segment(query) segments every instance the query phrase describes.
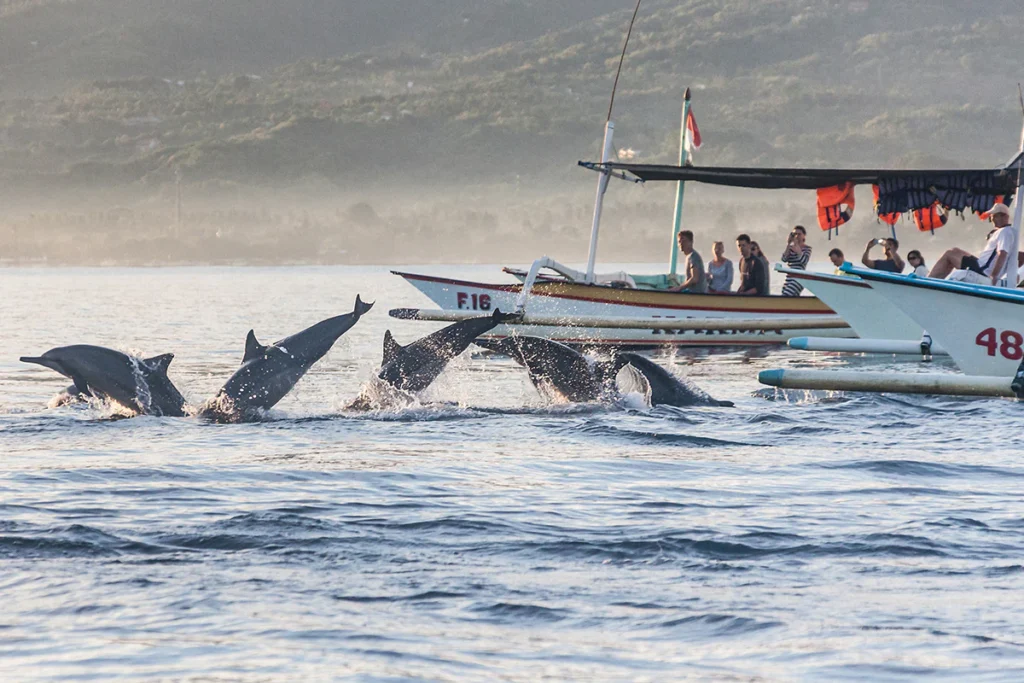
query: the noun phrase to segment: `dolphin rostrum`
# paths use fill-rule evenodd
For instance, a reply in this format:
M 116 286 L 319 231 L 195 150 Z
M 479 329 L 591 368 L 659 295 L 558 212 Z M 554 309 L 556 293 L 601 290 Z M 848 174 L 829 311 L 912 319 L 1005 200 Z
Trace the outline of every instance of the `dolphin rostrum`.
M 615 394 L 614 378 L 618 368 L 609 362 L 599 361 L 591 362 L 579 352 L 565 344 L 541 337 L 515 335 L 499 340 L 476 340 L 477 345 L 492 351 L 506 355 L 527 369 L 530 380 L 541 393 L 547 395 L 553 394 L 568 402 L 592 402 Z
M 415 393 L 427 388 L 440 374 L 451 360 L 462 353 L 481 335 L 509 320 L 519 317 L 515 314 L 505 314 L 496 309 L 492 315 L 457 322 L 405 346 L 398 345 L 388 329 L 384 338 L 382 366 L 377 376 L 389 385 L 403 391 Z
M 669 371 L 649 359 L 634 353 L 617 353 L 614 360 L 615 367 L 620 369 L 627 365 L 633 368 L 646 382 L 649 388 L 651 406 L 664 405 L 680 407 L 695 406 L 708 406 L 733 407 L 733 402 L 716 400 L 699 388 L 681 379 Z
M 229 421 L 252 419 L 258 417 L 259 412 L 271 408 L 285 396 L 314 364 L 324 356 L 341 336 L 355 325 L 359 318 L 372 308 L 373 303 L 363 303 L 357 294 L 353 312 L 324 320 L 302 331 L 269 345 L 258 343 L 253 330 L 249 331 L 241 367 L 233 374 L 214 399 L 206 404 L 201 412 L 203 416 Z
M 20 357 L 21 361 L 45 366 L 72 380 L 75 384 L 67 391 L 87 396 L 93 396 L 114 402 L 138 414 L 181 417 L 185 415 L 185 400 L 167 376 L 167 369 L 174 356 L 169 353 L 146 359 L 136 358 L 112 349 L 89 345 L 73 345 L 51 349 L 39 357 Z

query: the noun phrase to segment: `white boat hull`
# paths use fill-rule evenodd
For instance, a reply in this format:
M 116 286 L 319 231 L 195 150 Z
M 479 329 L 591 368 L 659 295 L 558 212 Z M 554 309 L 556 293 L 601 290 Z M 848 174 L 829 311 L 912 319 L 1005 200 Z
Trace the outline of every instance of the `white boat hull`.
M 854 276 L 834 275 L 779 267 L 778 272 L 786 274 L 798 280 L 848 323 L 861 339 L 920 341 L 924 333 L 923 327 L 902 310 L 872 288 L 872 284 Z
M 808 297 L 741 297 L 737 296 L 657 293 L 539 281 L 532 290 L 527 307 L 530 315 L 579 317 L 596 316 L 615 316 L 664 320 L 693 318 L 758 319 L 790 319 L 801 316 L 821 317 L 832 312 L 815 299 Z M 740 330 L 730 329 L 679 330 L 517 325 L 514 330 L 519 334 L 543 337 L 575 345 L 598 345 L 640 347 L 695 347 L 783 345 L 794 336 L 851 337 L 854 333 L 848 328 L 776 329 Z M 499 308 L 503 311 L 514 311 L 521 285 L 501 285 L 454 280 L 397 272 L 443 310 L 478 310 L 483 314 Z M 511 333 L 511 327 L 498 326 L 488 338 L 501 338 Z
M 929 285 L 927 278 L 902 282 L 872 281 L 873 288 L 922 326 L 926 326 L 933 340 L 944 349 L 963 372 L 969 375 L 1013 377 L 1024 355 L 1024 296 L 1012 300 L 998 294 L 989 294 L 985 291 L 998 289 L 978 287 L 973 291 L 956 291 Z

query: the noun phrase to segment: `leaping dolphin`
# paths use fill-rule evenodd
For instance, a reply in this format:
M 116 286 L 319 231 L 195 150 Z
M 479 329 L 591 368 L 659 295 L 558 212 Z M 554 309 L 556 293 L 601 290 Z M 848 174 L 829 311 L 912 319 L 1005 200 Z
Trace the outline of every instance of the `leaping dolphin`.
M 651 360 L 634 353 L 617 353 L 613 362 L 620 369 L 628 365 L 641 375 L 649 386 L 650 400 L 652 406 L 665 405 L 683 407 L 702 405 L 707 406 L 730 407 L 734 406 L 733 402 L 716 400 L 702 390 L 680 378 Z
M 236 371 L 214 398 L 203 407 L 200 415 L 223 421 L 241 421 L 257 418 L 260 412 L 271 408 L 285 396 L 314 364 L 324 356 L 341 336 L 355 325 L 359 318 L 372 308 L 373 303 L 363 303 L 357 294 L 353 312 L 322 321 L 300 332 L 268 345 L 259 344 L 253 330 L 249 331 L 241 367 Z
M 174 356 L 169 353 L 146 359 L 136 358 L 112 349 L 89 345 L 74 345 L 51 349 L 39 357 L 21 357 L 20 361 L 46 366 L 75 382 L 68 392 L 105 399 L 131 410 L 137 414 L 180 417 L 185 415 L 185 400 L 167 376 L 167 369 Z
M 451 360 L 462 353 L 480 336 L 498 325 L 518 317 L 516 314 L 505 314 L 496 309 L 492 315 L 457 322 L 405 346 L 397 344 L 389 330 L 385 332 L 382 366 L 378 374 L 379 378 L 394 388 L 413 393 L 426 389 L 444 369 Z
M 622 368 L 629 366 L 648 387 L 652 406 L 665 405 L 684 407 L 698 405 L 732 407 L 732 402 L 716 400 L 698 388 L 686 382 L 647 358 L 634 353 L 618 353 L 609 361 L 589 361 L 575 349 L 548 339 L 529 336 L 512 336 L 499 341 L 481 340 L 475 344 L 508 356 L 527 369 L 531 380 L 541 393 L 547 393 L 551 390 L 570 402 L 587 402 L 615 396 L 618 390 L 616 378 Z
M 515 335 L 499 340 L 478 340 L 474 342 L 479 346 L 508 356 L 527 369 L 530 380 L 540 393 L 548 395 L 553 393 L 565 401 L 574 402 L 592 402 L 615 394 L 614 378 L 618 370 L 613 363 L 602 361 L 591 362 L 579 352 L 564 344 L 541 337 Z

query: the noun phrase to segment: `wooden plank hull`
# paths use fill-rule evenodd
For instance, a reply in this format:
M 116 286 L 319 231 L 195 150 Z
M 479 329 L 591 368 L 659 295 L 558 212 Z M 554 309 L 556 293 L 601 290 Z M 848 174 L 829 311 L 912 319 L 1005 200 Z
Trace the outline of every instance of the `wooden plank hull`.
M 563 282 L 539 281 L 533 287 L 527 309 L 531 314 L 557 316 L 617 316 L 657 320 L 694 318 L 755 319 L 818 317 L 835 313 L 814 297 L 746 296 L 680 293 L 615 288 Z M 706 329 L 684 330 L 517 326 L 516 333 L 544 337 L 575 345 L 595 345 L 629 347 L 697 347 L 783 345 L 794 336 L 854 337 L 849 328 L 829 329 Z M 443 309 L 488 312 L 498 308 L 504 311 L 513 311 L 521 284 L 489 284 L 394 271 Z M 488 337 L 501 338 L 510 334 L 510 328 L 501 325 Z

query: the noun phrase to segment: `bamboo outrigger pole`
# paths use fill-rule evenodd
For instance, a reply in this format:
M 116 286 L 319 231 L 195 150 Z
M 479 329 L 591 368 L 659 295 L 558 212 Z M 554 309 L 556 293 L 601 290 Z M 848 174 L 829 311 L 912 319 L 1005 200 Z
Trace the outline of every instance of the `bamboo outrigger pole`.
M 503 324 L 525 326 L 668 330 L 741 331 L 816 329 L 845 329 L 850 326 L 837 315 L 804 315 L 786 318 L 780 317 L 755 319 L 745 318 L 643 318 L 621 316 L 524 314 L 519 318 Z M 389 316 L 396 319 L 443 322 L 455 322 L 480 317 L 481 311 L 437 309 L 398 308 L 389 310 Z

